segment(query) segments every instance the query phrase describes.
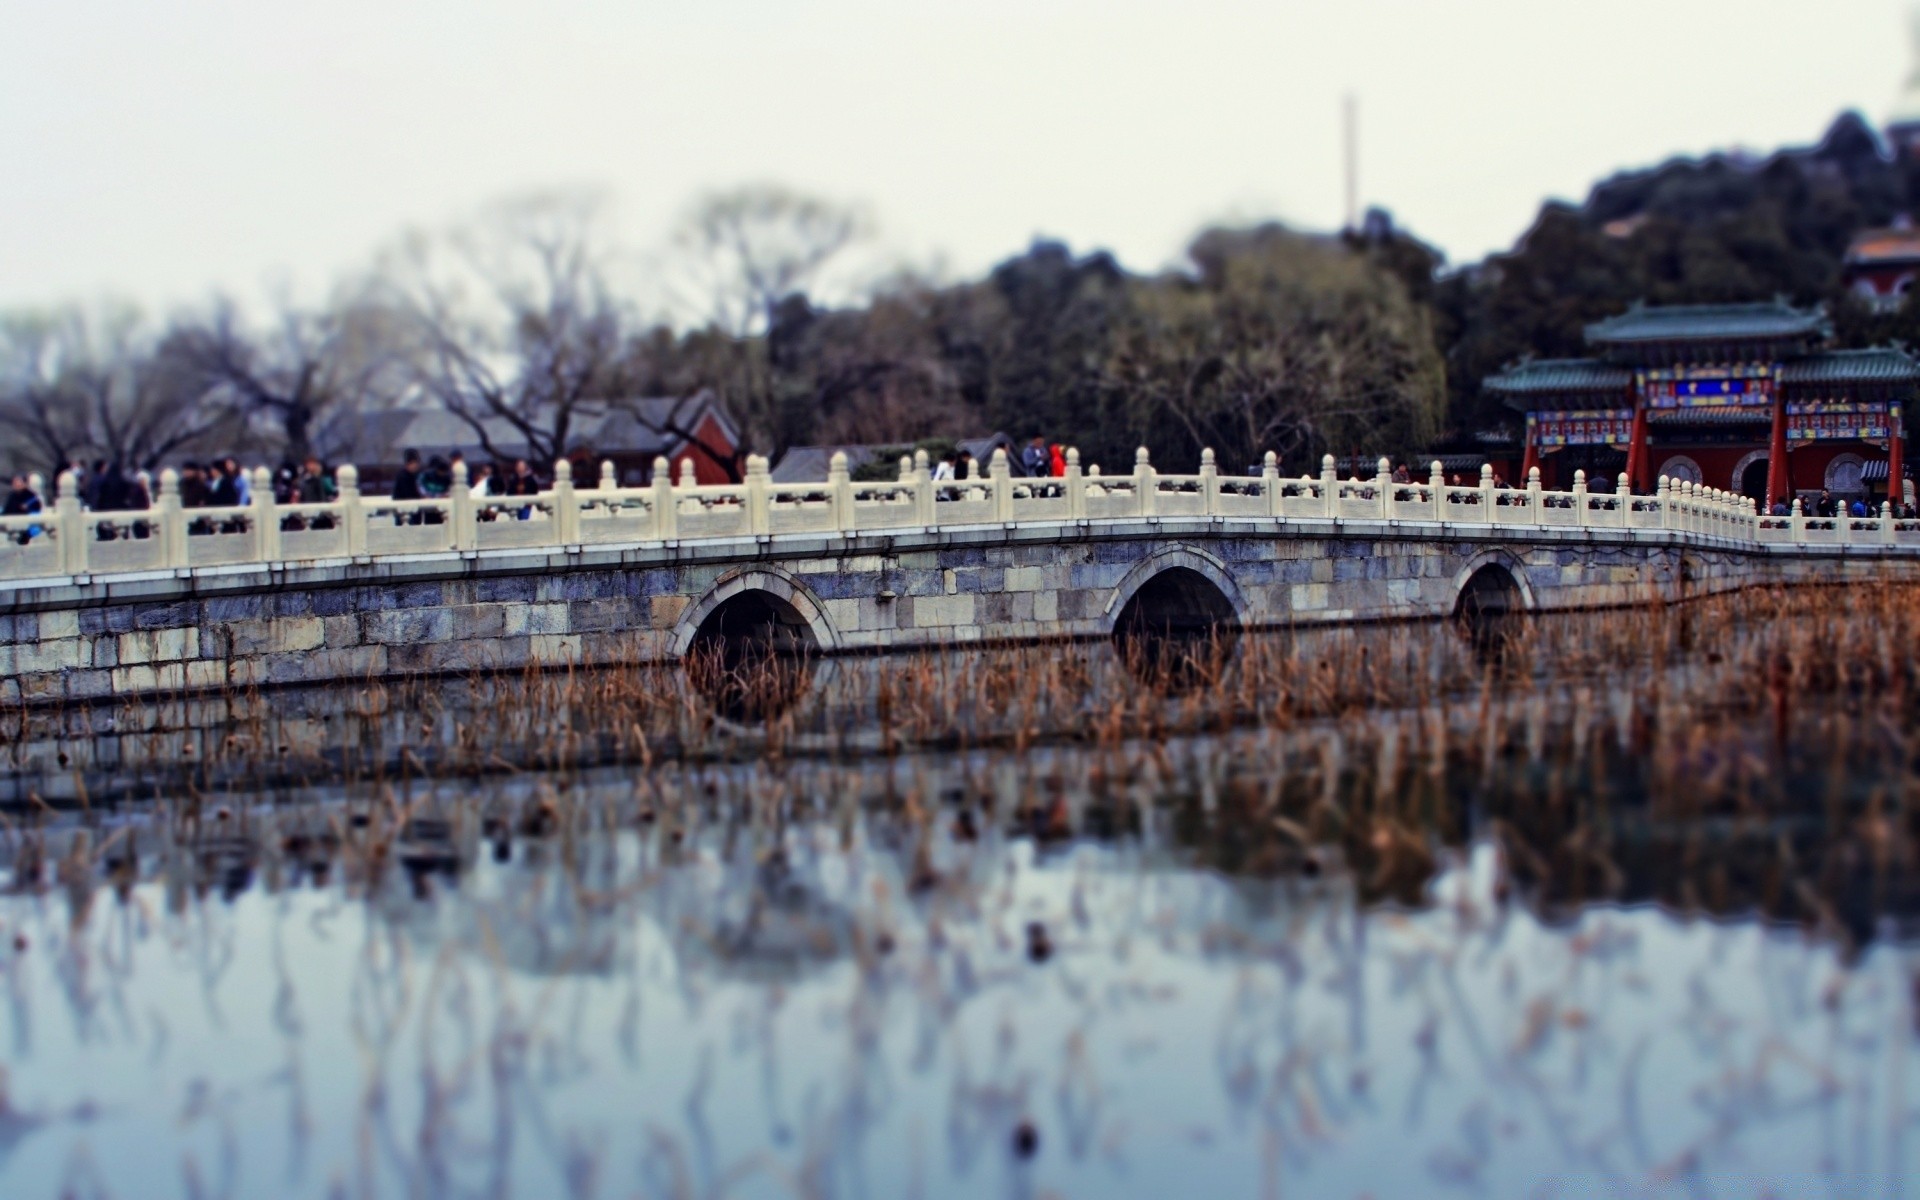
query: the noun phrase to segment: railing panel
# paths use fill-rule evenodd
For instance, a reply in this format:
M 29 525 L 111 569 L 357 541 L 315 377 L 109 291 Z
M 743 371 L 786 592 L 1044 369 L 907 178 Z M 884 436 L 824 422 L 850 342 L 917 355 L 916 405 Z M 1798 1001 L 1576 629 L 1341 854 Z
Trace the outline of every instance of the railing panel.
M 0 519 L 0 579 L 29 579 L 50 577 L 61 573 L 59 533 L 46 513 Z
M 1113 479 L 1089 484 L 1085 496 L 1086 514 L 1091 519 L 1118 519 L 1139 516 L 1139 506 L 1131 481 Z
M 338 527 L 316 528 L 310 526 L 300 529 L 283 529 L 281 534 L 282 560 L 294 562 L 339 557 L 346 555 L 344 530 Z
M 139 572 L 160 569 L 166 566 L 163 543 L 156 525 L 147 519 L 145 514 L 110 513 L 106 514 L 89 514 L 85 522 L 88 545 L 88 570 L 93 573 Z M 250 539 L 242 533 L 231 540 L 240 543 L 242 551 L 250 549 Z
M 587 503 L 580 512 L 579 533 L 582 544 L 604 544 L 648 541 L 658 536 L 658 524 L 651 491 L 626 489 L 615 493 L 593 493 L 582 496 Z
M 1206 497 L 1197 483 L 1180 482 L 1169 485 L 1169 481 L 1163 476 L 1155 492 L 1154 511 L 1156 516 L 1177 517 L 1207 516 Z
M 994 519 L 994 508 L 991 490 L 980 481 L 941 481 L 935 485 L 934 521 L 939 526 L 975 525 L 991 523 Z
M 1219 516 L 1241 518 L 1267 516 L 1269 512 L 1267 496 L 1264 483 L 1259 480 L 1232 479 L 1221 481 L 1216 496 L 1216 512 Z
M 1323 518 L 1327 516 L 1325 499 L 1317 483 L 1301 480 L 1297 481 L 1282 481 L 1280 485 L 1280 515 L 1284 518 L 1294 519 L 1309 518 Z

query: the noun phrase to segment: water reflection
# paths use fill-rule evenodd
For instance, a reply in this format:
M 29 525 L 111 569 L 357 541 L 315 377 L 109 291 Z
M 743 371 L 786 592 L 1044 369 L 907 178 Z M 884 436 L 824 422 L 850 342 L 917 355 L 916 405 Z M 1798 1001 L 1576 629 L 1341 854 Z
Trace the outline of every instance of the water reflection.
M 719 720 L 685 674 L 620 670 L 7 715 L 15 795 L 0 842 L 0 1195 L 892 1195 L 1621 1194 L 1893 1194 L 1911 1172 L 1920 897 L 1913 595 L 1759 596 L 1671 615 L 1532 621 L 1497 672 L 1451 626 L 1242 635 L 1202 688 L 1146 689 L 1112 644 L 834 662 L 789 707 L 752 726 Z

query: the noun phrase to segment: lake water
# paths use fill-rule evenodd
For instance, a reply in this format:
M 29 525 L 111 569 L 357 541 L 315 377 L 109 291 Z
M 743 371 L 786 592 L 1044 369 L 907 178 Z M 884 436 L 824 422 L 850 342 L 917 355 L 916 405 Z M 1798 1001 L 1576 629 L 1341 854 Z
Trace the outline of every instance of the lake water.
M 1915 955 L 1914 594 L 1748 598 L 1678 611 L 1544 620 L 1493 652 L 1442 626 L 1241 638 L 1203 680 L 1142 681 L 1104 644 L 803 665 L 798 701 L 767 725 L 720 720 L 680 675 L 613 670 L 5 716 L 9 764 L 0 881 L 0 1197 L 46 1196 L 1898 1196 L 1920 1169 L 1920 958 Z

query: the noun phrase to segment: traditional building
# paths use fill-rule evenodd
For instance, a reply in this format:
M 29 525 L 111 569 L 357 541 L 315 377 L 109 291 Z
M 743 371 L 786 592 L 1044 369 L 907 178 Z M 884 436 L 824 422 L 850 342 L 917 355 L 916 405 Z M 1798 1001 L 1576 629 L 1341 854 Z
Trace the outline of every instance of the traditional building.
M 1909 220 L 1890 227 L 1863 231 L 1852 239 L 1843 262 L 1843 284 L 1876 312 L 1896 311 L 1904 304 L 1920 271 L 1920 230 L 1913 227 Z
M 1522 475 L 1537 464 L 1548 487 L 1569 487 L 1576 469 L 1600 486 L 1625 472 L 1636 491 L 1652 490 L 1662 475 L 1741 493 L 1767 503 L 1822 491 L 1876 501 L 1888 495 L 1887 479 L 1904 479 L 1902 415 L 1920 384 L 1920 363 L 1902 349 L 1827 350 L 1832 330 L 1823 311 L 1775 303 L 1662 307 L 1640 306 L 1585 329 L 1593 357 L 1522 362 L 1485 382 L 1488 389 L 1526 417 Z

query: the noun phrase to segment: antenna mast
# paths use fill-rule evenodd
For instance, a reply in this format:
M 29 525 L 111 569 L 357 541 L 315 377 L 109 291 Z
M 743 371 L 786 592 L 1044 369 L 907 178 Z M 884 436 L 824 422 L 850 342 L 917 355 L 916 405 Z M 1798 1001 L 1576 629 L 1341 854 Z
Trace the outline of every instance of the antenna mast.
M 1358 230 L 1357 141 L 1357 98 L 1351 91 L 1343 97 L 1343 126 L 1345 193 L 1345 226 L 1348 231 Z

